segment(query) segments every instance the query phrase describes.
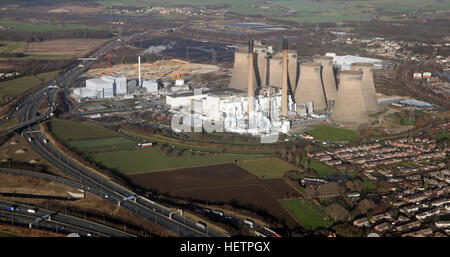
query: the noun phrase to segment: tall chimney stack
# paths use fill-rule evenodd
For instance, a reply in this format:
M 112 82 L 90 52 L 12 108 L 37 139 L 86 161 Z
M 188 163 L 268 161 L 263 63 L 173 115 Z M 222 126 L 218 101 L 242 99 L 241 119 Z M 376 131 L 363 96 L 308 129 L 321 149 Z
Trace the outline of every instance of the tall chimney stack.
M 248 114 L 250 118 L 250 113 L 253 112 L 253 108 L 254 92 L 255 90 L 253 84 L 254 86 L 254 65 L 253 60 L 254 62 L 253 53 L 254 40 L 249 40 L 248 51 Z
M 139 81 L 139 86 L 138 84 L 139 88 L 142 84 L 141 81 L 141 58 L 142 57 L 138 56 L 138 73 L 139 79 L 138 77 Z
M 282 95 L 281 110 L 281 114 L 284 118 L 288 116 L 288 104 L 287 100 L 288 84 L 288 43 L 287 39 L 283 39 L 283 43 L 282 47 L 283 51 L 283 62 L 282 71 L 283 75 L 282 80 Z

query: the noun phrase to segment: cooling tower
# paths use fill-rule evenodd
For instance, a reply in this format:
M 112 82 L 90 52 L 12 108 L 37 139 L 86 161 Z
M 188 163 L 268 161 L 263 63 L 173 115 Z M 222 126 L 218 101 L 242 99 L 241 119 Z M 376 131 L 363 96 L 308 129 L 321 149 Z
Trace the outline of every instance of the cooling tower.
M 325 110 L 327 106 L 324 92 L 321 77 L 321 65 L 317 63 L 307 62 L 309 63 L 300 63 L 300 74 L 295 93 L 295 102 L 298 104 L 306 104 L 310 101 L 314 102 L 313 103 L 313 107 L 314 111 Z
M 327 101 L 330 100 L 335 100 L 337 93 L 337 89 L 336 84 L 332 63 L 333 57 L 325 56 L 317 56 L 313 58 L 313 62 L 318 63 L 322 65 L 322 71 L 321 73 L 324 90 Z
M 358 70 L 363 72 L 362 81 L 363 81 L 363 85 L 362 89 L 365 103 L 367 110 L 369 114 L 375 113 L 379 111 L 379 108 L 376 97 L 376 92 L 374 84 L 373 75 L 372 70 L 373 64 L 369 63 L 353 63 L 352 65 L 352 69 L 354 70 Z
M 292 95 L 294 95 L 297 83 L 298 75 L 298 62 L 297 60 L 298 54 L 296 50 L 289 50 L 288 53 L 288 67 L 289 87 Z
M 267 53 L 267 46 L 256 46 L 254 47 L 255 59 L 257 60 L 255 74 L 256 72 L 257 83 L 259 86 L 263 86 L 267 85 L 267 70 L 268 66 Z
M 330 117 L 333 120 L 342 123 L 352 123 L 361 124 L 366 123 L 370 120 L 368 114 L 364 100 L 362 86 L 363 88 L 363 80 L 362 82 L 363 73 L 360 71 L 350 70 L 340 71 L 340 80 L 339 87 L 334 106 L 332 113 Z
M 283 77 L 282 70 L 283 59 L 282 55 L 278 54 L 271 57 L 269 61 L 269 85 L 279 88 L 282 88 L 282 75 Z
M 233 88 L 241 90 L 247 91 L 248 83 L 248 73 L 249 69 L 248 65 L 249 63 L 248 56 L 249 56 L 248 52 L 244 51 L 236 51 L 235 53 L 235 57 L 232 74 L 230 81 L 230 87 Z M 253 72 L 253 85 L 255 89 L 257 85 L 256 75 Z

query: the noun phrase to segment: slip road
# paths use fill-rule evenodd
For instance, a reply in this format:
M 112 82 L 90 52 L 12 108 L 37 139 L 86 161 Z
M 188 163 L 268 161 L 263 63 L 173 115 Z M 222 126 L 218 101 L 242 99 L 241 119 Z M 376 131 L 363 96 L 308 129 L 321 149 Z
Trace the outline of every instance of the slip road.
M 225 242 L 221 245 L 212 243 L 193 243 L 187 240 L 187 243 L 181 243 L 180 252 L 185 253 L 189 252 L 194 253 L 206 253 L 209 255 L 216 249 L 220 251 L 229 252 L 270 252 L 270 242 Z

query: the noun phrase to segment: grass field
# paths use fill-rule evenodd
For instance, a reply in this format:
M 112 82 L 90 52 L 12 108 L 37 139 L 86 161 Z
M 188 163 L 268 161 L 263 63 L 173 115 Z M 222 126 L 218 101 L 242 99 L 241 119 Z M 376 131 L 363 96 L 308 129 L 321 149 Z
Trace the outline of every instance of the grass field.
M 286 171 L 293 170 L 299 170 L 298 168 L 284 161 L 277 158 L 266 158 L 264 159 L 256 159 L 244 160 L 238 161 L 238 165 L 243 168 L 252 173 L 258 176 L 266 179 L 275 178 L 281 178 Z
M 19 237 L 17 235 L 1 231 L 0 232 L 0 238 L 3 237 Z
M 9 54 L 13 53 L 14 52 L 20 52 L 17 50 L 23 49 L 26 43 L 23 41 L 1 41 L 0 43 L 5 44 L 4 46 L 0 47 L 0 53 Z
M 91 26 L 77 25 L 58 25 L 39 23 L 29 23 L 13 21 L 0 21 L 0 26 L 2 26 L 9 27 L 11 31 L 24 32 L 43 32 L 50 31 L 73 30 L 102 30 L 102 28 L 99 28 Z
M 76 149 L 77 151 L 90 152 L 94 152 L 115 151 L 132 149 L 138 147 L 137 143 L 130 140 L 124 137 L 109 137 L 107 138 L 79 140 L 77 140 L 68 142 L 68 145 L 72 148 Z
M 305 167 L 309 159 L 309 168 L 314 170 L 317 172 L 318 176 L 324 178 L 329 174 L 334 173 L 335 171 L 333 168 L 323 163 L 307 157 L 303 156 L 301 160 L 301 165 Z
M 309 0 L 275 0 L 264 2 L 253 0 L 229 0 L 225 2 L 230 7 L 226 7 L 227 11 L 243 15 L 260 15 L 277 19 L 299 22 L 311 22 L 315 23 L 328 22 L 353 21 L 369 21 L 373 18 L 376 19 L 380 17 L 377 9 L 391 12 L 408 11 L 423 9 L 424 10 L 450 10 L 450 1 L 446 0 L 439 1 L 419 0 L 402 0 L 404 1 L 378 0 L 365 1 L 363 0 L 345 1 L 323 0 L 319 1 Z M 140 7 L 150 5 L 169 6 L 198 6 L 202 5 L 223 6 L 225 3 L 223 0 L 192 0 L 188 2 L 180 0 L 143 0 L 139 1 L 131 0 L 100 0 L 96 2 L 105 6 L 118 5 Z M 283 14 L 289 10 L 296 10 L 297 14 L 287 17 Z
M 95 139 L 117 137 L 122 137 L 121 135 L 105 128 L 91 124 L 83 123 L 78 122 L 69 120 L 53 119 L 50 123 L 52 133 L 59 139 L 63 141 L 78 140 Z
M 377 188 L 376 183 L 375 185 L 372 181 L 368 180 L 364 180 L 364 189 L 368 191 L 376 190 Z
M 19 95 L 28 89 L 32 88 L 40 83 L 53 77 L 57 74 L 57 70 L 52 72 L 41 73 L 34 76 L 26 76 L 6 81 L 0 83 L 0 96 L 9 96 L 14 97 Z
M 261 156 L 243 155 L 218 155 L 202 157 L 188 157 L 170 158 L 166 156 L 159 150 L 155 148 L 150 149 L 128 151 L 108 152 L 93 154 L 92 157 L 95 161 L 100 163 L 106 167 L 114 169 L 122 173 L 127 174 L 177 168 L 201 166 L 224 163 L 234 162 L 235 160 L 239 160 L 255 158 L 261 158 Z
M 313 207 L 310 203 L 305 200 L 299 199 L 290 199 L 288 200 L 281 200 L 281 202 L 286 209 L 295 217 L 300 224 L 306 227 L 311 229 L 315 229 L 321 227 L 325 227 L 329 225 L 327 220 L 316 208 L 318 207 Z
M 314 128 L 314 129 L 307 132 L 309 134 L 318 140 L 329 141 L 350 141 L 358 138 L 358 136 L 357 132 L 350 130 L 347 129 L 334 127 L 326 125 L 321 125 Z
M 434 138 L 438 140 L 441 139 L 450 139 L 450 133 L 446 133 L 444 134 L 440 134 L 433 136 Z

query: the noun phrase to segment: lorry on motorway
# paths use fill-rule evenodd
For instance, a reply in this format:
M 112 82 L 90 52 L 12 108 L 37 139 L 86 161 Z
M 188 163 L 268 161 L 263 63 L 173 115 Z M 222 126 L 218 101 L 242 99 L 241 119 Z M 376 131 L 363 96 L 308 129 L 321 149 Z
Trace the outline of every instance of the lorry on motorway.
M 28 209 L 27 212 L 30 213 L 35 214 L 36 213 L 36 209 L 32 208 L 30 209 Z
M 221 216 L 222 216 L 223 218 L 224 214 L 222 211 L 218 210 L 213 210 L 212 213 L 216 215 Z
M 200 228 L 204 230 L 206 229 L 207 225 L 204 223 L 200 221 L 195 224 L 195 225 Z
M 5 209 L 9 211 L 14 211 L 15 209 L 15 207 L 13 206 L 5 206 Z
M 249 219 L 245 219 L 244 222 L 246 224 L 250 226 L 250 228 L 252 228 L 253 230 L 254 226 L 254 222 L 253 221 Z

